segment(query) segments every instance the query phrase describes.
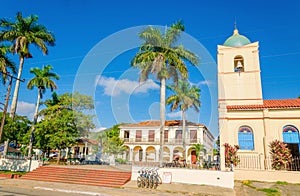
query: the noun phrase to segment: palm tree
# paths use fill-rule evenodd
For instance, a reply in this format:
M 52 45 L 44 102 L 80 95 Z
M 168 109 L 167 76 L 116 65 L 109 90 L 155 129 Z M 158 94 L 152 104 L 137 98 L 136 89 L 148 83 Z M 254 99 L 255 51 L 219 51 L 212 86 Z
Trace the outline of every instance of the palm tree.
M 198 144 L 193 144 L 192 148 L 195 149 L 196 153 L 196 158 L 198 162 L 200 158 L 200 152 L 204 152 L 205 150 L 205 148 L 203 144 L 196 143 Z
M 166 105 L 171 105 L 171 111 L 173 111 L 179 108 L 182 112 L 182 119 L 183 139 L 184 159 L 186 159 L 186 110 L 192 107 L 196 112 L 199 112 L 200 102 L 199 97 L 200 99 L 200 89 L 193 85 L 192 87 L 190 84 L 187 80 L 180 80 L 179 79 L 178 84 L 168 86 L 168 90 L 169 89 L 175 93 L 175 94 L 168 97 L 166 101 Z
M 18 53 L 20 61 L 19 62 L 19 67 L 18 74 L 15 87 L 11 108 L 10 116 L 14 117 L 16 111 L 18 95 L 21 75 L 22 73 L 24 61 L 25 58 L 32 58 L 32 54 L 29 51 L 29 45 L 32 44 L 38 48 L 42 50 L 43 54 L 47 55 L 48 51 L 47 45 L 53 46 L 55 42 L 55 39 L 51 32 L 48 31 L 45 26 L 38 24 L 38 16 L 34 15 L 31 15 L 23 19 L 22 13 L 18 12 L 16 15 L 16 22 L 11 22 L 6 19 L 0 19 L 0 25 L 4 30 L 0 30 L 0 41 L 8 41 L 12 42 L 10 49 L 13 54 Z
M 180 20 L 167 29 L 163 35 L 158 28 L 154 28 L 150 26 L 140 33 L 139 36 L 143 41 L 139 51 L 132 60 L 131 65 L 140 69 L 141 69 L 140 77 L 140 81 L 143 82 L 147 80 L 150 74 L 155 74 L 157 79 L 160 81 L 160 166 L 162 166 L 163 152 L 163 135 L 165 123 L 165 102 L 166 80 L 172 78 L 174 82 L 177 82 L 179 77 L 186 78 L 188 77 L 188 71 L 186 65 L 184 61 L 188 61 L 193 65 L 198 65 L 198 57 L 193 53 L 187 50 L 181 45 L 175 45 L 180 36 L 181 32 L 184 31 L 184 27 Z
M 6 55 L 9 50 L 9 48 L 8 46 L 0 45 L 0 74 L 2 75 L 3 83 L 7 82 L 6 81 L 8 70 L 9 69 L 11 70 L 14 75 L 16 72 L 16 68 L 14 62 L 9 59 Z
M 54 68 L 50 65 L 48 65 L 43 67 L 43 69 L 36 68 L 32 68 L 30 69 L 30 73 L 34 74 L 36 76 L 30 80 L 27 85 L 27 88 L 32 90 L 35 87 L 39 88 L 38 89 L 38 94 L 35 111 L 34 115 L 33 126 L 32 126 L 30 142 L 29 149 L 28 157 L 31 157 L 31 153 L 33 140 L 35 125 L 37 123 L 38 115 L 38 111 L 40 103 L 41 98 L 42 100 L 43 95 L 46 91 L 46 88 L 50 88 L 52 92 L 54 90 L 52 89 L 57 89 L 57 86 L 53 80 L 51 80 L 52 78 L 58 80 L 59 76 L 55 73 L 49 72 Z

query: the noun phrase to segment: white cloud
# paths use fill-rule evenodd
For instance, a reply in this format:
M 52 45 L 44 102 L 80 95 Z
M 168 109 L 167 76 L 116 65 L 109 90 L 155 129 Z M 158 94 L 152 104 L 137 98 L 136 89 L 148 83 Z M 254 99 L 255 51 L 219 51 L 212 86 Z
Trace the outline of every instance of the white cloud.
M 206 85 L 210 85 L 214 82 L 205 80 L 203 81 L 198 82 L 196 86 Z
M 21 116 L 26 116 L 30 119 L 33 118 L 35 109 L 35 104 L 33 103 L 31 103 L 23 101 L 19 101 L 17 104 L 17 108 L 16 113 Z
M 182 111 L 177 111 L 179 112 L 175 112 L 167 113 L 167 116 L 170 118 L 181 118 L 182 116 Z
M 108 128 L 102 127 L 98 128 L 95 128 L 89 131 L 92 132 L 100 132 Z
M 158 85 L 152 80 L 148 80 L 144 83 L 140 83 L 136 81 L 132 81 L 127 79 L 116 80 L 115 78 L 111 77 L 105 77 L 101 76 L 97 83 L 97 84 L 104 87 L 104 94 L 111 96 L 117 96 L 123 93 L 129 94 L 134 93 L 132 94 L 141 93 L 146 93 L 148 90 L 153 89 L 159 89 L 159 85 Z

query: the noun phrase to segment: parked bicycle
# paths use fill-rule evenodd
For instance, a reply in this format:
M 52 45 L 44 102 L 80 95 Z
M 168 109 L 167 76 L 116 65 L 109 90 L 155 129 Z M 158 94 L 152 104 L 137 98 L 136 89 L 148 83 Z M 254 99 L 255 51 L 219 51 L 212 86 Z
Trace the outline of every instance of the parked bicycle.
M 151 188 L 156 189 L 160 183 L 161 185 L 162 183 L 162 182 L 161 178 L 157 172 L 158 168 L 143 168 L 138 171 L 139 175 L 137 178 L 137 186 L 140 188 Z

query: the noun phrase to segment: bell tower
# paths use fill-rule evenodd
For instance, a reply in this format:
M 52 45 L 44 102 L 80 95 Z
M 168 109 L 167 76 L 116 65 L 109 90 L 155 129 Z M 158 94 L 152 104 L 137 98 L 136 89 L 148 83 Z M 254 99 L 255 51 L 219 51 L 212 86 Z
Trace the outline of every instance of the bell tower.
M 218 52 L 217 56 L 218 66 L 218 96 L 219 108 L 226 108 L 226 105 L 240 105 L 259 104 L 263 104 L 262 93 L 260 70 L 259 55 L 258 46 L 259 48 L 258 42 L 251 43 L 249 39 L 244 36 L 239 34 L 238 30 L 235 28 L 232 36 L 225 41 L 223 45 L 218 45 Z
M 231 105 L 262 105 L 263 103 L 260 70 L 258 42 L 251 43 L 247 37 L 240 35 L 237 29 L 235 28 L 232 36 L 225 41 L 223 45 L 218 45 L 217 61 L 218 63 L 218 95 L 219 125 L 220 143 L 223 144 L 231 140 L 231 144 L 237 144 L 232 136 L 238 132 L 232 134 L 233 128 L 233 124 L 239 121 L 232 121 L 232 113 L 228 111 L 226 106 Z M 225 170 L 225 158 L 221 156 L 221 169 Z M 225 155 L 225 150 L 224 146 L 220 146 L 220 154 Z M 235 117 L 239 116 L 236 112 Z

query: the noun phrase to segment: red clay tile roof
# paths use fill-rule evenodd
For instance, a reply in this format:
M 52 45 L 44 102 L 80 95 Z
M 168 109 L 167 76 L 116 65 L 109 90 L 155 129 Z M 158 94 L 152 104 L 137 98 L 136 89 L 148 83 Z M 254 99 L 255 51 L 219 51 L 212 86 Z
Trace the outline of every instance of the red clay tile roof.
M 227 108 L 229 110 L 236 110 L 255 109 L 281 109 L 296 108 L 300 108 L 300 100 L 298 97 L 297 99 L 293 99 L 275 100 L 263 100 L 263 104 L 251 105 L 228 105 Z
M 85 143 L 86 142 L 94 145 L 98 145 L 99 142 L 95 140 L 87 138 L 79 138 L 75 140 L 77 141 L 75 142 L 81 143 Z
M 133 124 L 129 124 L 123 125 L 121 126 L 132 127 L 145 127 L 160 126 L 160 121 L 158 120 L 148 120 L 150 121 L 145 121 Z M 166 120 L 165 122 L 165 126 L 182 126 L 182 120 Z M 191 122 L 187 121 L 186 125 L 189 126 L 204 126 L 204 125 Z

